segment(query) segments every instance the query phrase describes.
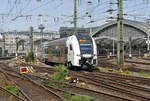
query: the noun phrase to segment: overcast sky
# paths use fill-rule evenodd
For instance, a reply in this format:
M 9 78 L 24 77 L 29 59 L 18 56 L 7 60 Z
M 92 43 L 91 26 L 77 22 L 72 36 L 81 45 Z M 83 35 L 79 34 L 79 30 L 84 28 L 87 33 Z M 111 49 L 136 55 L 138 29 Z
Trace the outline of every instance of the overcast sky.
M 40 31 L 38 30 L 38 26 L 40 23 L 40 17 L 37 15 L 42 14 L 43 16 L 43 25 L 45 26 L 45 30 L 52 31 L 58 31 L 61 26 L 69 27 L 73 27 L 73 6 L 74 8 L 73 2 L 75 0 L 40 0 L 42 1 L 36 0 L 0 0 L 0 30 L 6 31 L 10 31 L 14 30 L 23 31 L 29 30 L 29 26 L 33 26 L 35 30 Z M 113 8 L 114 12 L 113 13 L 113 17 L 117 18 L 117 4 L 110 5 L 109 3 L 110 1 L 116 4 L 117 0 L 77 0 L 78 16 L 78 27 L 88 27 L 92 26 L 93 27 L 102 25 L 106 23 L 107 19 L 110 15 L 107 11 L 108 9 Z M 124 0 L 124 14 L 130 14 L 130 16 L 124 16 L 124 18 L 133 20 L 144 21 L 147 19 L 150 19 L 150 0 Z M 89 15 L 93 16 L 92 17 L 91 19 L 95 22 L 91 24 L 89 23 L 90 19 L 88 16 Z M 136 14 L 136 17 L 132 16 Z M 93 3 L 88 3 L 91 1 Z M 24 17 L 27 16 L 29 17 Z

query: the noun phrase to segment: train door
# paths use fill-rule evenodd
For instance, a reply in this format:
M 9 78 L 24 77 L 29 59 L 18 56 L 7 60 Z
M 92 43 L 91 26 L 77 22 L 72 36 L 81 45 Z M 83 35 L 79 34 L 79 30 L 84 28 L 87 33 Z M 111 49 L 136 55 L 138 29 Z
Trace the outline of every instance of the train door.
M 74 61 L 74 54 L 72 44 L 69 44 L 68 51 L 68 62 L 71 62 L 72 65 Z

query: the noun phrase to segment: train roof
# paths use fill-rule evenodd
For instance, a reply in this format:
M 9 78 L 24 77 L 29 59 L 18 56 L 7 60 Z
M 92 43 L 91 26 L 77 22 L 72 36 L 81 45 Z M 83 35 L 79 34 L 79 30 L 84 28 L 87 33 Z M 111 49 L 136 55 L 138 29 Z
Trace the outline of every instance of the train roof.
M 43 42 L 39 45 L 46 46 L 47 46 L 49 42 L 48 40 L 47 42 Z
M 62 38 L 48 42 L 47 44 L 48 46 L 51 45 L 65 45 L 66 43 L 66 41 L 68 37 L 64 38 Z
M 69 36 L 67 37 L 58 39 L 46 42 L 42 43 L 43 46 L 47 46 L 60 45 L 65 45 L 66 43 L 67 38 L 71 36 Z M 78 38 L 89 38 L 90 35 L 88 34 L 76 34 L 75 36 Z

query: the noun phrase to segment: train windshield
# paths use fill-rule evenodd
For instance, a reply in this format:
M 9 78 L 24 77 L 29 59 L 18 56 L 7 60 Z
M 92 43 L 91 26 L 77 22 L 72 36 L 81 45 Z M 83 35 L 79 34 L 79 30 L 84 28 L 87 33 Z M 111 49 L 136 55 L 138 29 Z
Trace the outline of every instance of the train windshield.
M 78 34 L 76 35 L 77 37 L 79 42 L 81 53 L 82 54 L 93 54 L 93 49 L 92 38 L 87 34 Z

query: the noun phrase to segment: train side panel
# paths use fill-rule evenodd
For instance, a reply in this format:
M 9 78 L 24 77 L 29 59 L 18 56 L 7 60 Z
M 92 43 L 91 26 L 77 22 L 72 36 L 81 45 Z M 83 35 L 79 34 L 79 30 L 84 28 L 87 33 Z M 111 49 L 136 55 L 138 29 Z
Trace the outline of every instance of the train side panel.
M 59 63 L 63 63 L 61 64 L 65 63 L 66 58 L 65 60 L 66 56 L 65 55 L 65 46 L 63 45 L 57 45 L 55 46 L 49 46 L 49 55 L 48 62 Z
M 48 61 L 51 62 L 52 62 L 52 47 L 48 47 L 49 52 L 48 57 Z
M 64 46 L 60 46 L 61 52 L 60 59 L 60 63 L 65 63 L 65 59 L 63 58 L 65 58 L 64 54 L 65 56 L 64 51 L 65 47 Z

